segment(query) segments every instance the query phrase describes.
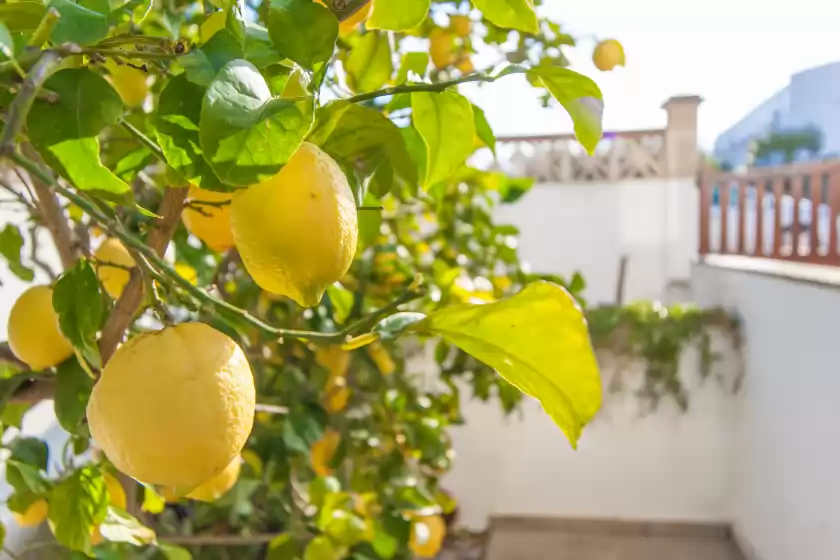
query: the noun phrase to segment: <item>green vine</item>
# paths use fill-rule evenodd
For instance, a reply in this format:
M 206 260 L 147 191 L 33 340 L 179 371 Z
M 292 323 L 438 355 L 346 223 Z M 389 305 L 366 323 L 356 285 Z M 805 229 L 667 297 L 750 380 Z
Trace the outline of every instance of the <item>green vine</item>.
M 658 302 L 642 301 L 621 307 L 607 306 L 588 309 L 587 316 L 593 344 L 597 350 L 608 350 L 618 357 L 643 360 L 645 364 L 644 379 L 637 395 L 654 411 L 664 397 L 671 397 L 682 411 L 687 411 L 689 404 L 688 392 L 679 374 L 680 356 L 689 345 L 696 345 L 700 353 L 700 374 L 705 379 L 711 374 L 713 364 L 719 357 L 712 349 L 712 332 L 717 331 L 727 335 L 736 351 L 741 348 L 740 321 L 730 313 L 720 308 L 702 309 L 692 305 L 681 304 L 666 306 Z M 740 372 L 733 384 L 733 390 L 737 390 L 740 384 Z

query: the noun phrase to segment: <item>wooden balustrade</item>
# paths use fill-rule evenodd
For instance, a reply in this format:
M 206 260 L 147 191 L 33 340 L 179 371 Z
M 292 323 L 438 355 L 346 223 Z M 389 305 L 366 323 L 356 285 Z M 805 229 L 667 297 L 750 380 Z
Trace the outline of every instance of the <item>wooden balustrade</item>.
M 838 250 L 838 221 L 840 217 L 840 162 L 821 162 L 752 169 L 742 174 L 705 171 L 700 175 L 700 214 L 699 251 L 701 255 L 716 254 L 730 254 L 835 266 L 840 265 Z

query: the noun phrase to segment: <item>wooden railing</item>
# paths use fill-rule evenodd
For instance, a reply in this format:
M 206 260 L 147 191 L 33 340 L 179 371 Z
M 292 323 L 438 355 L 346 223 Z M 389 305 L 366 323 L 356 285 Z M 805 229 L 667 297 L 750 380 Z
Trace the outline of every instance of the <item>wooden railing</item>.
M 704 171 L 700 177 L 700 218 L 699 249 L 700 255 L 717 254 L 730 254 L 818 264 L 840 266 L 840 255 L 838 251 L 838 215 L 840 211 L 840 162 L 834 161 L 752 169 L 744 174 L 739 174 Z
M 667 163 L 665 149 L 665 129 L 660 129 L 605 133 L 592 156 L 588 155 L 572 135 L 526 136 L 500 137 L 497 143 L 497 161 L 500 168 L 513 175 L 530 177 L 539 182 L 572 182 L 613 181 L 667 176 Z

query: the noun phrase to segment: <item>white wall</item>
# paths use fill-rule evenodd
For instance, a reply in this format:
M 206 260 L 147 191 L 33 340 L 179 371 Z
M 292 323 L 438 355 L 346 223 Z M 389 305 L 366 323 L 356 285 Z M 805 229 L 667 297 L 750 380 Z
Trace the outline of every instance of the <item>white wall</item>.
M 625 301 L 640 299 L 665 299 L 667 284 L 672 281 L 688 281 L 691 261 L 697 248 L 698 193 L 692 178 L 635 180 L 615 183 L 565 183 L 537 185 L 515 204 L 498 207 L 496 220 L 516 225 L 521 229 L 520 255 L 535 271 L 569 275 L 577 269 L 582 272 L 588 284 L 585 294 L 590 303 L 612 303 L 615 298 L 619 262 L 623 253 L 629 257 L 625 287 Z
M 754 548 L 756 560 L 826 560 L 840 558 L 840 342 L 840 293 L 836 287 L 824 287 L 792 280 L 699 265 L 694 270 L 693 287 L 700 304 L 733 306 L 742 315 L 747 345 L 745 357 L 747 366 L 740 422 L 738 426 L 733 502 L 734 523 L 738 534 Z
M 536 401 L 528 399 L 522 414 L 504 418 L 497 403 L 484 404 L 476 400 L 462 403 L 467 425 L 452 430 L 456 457 L 454 469 L 444 483 L 459 502 L 459 520 L 468 527 L 482 528 L 491 515 L 510 514 L 653 520 L 724 521 L 730 518 L 731 471 L 734 440 L 732 436 L 738 400 L 730 386 L 713 379 L 700 381 L 697 352 L 689 350 L 682 359 L 682 374 L 690 389 L 690 409 L 685 414 L 669 401 L 663 401 L 654 413 L 645 412 L 633 392 L 641 378 L 637 363 L 620 370 L 604 360 L 604 375 L 608 379 L 621 370 L 626 385 L 623 392 L 605 395 L 604 407 L 593 422 L 586 428 L 575 452 Z M 715 371 L 731 381 L 731 360 Z

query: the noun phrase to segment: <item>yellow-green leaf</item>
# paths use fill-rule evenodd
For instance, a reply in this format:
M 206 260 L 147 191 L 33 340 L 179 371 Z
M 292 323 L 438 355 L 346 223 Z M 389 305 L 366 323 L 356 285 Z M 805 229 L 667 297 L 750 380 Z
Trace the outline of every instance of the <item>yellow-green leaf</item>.
M 414 126 L 420 134 L 426 146 L 426 160 L 424 186 L 428 187 L 448 177 L 463 164 L 473 151 L 476 132 L 472 106 L 466 98 L 453 91 L 437 92 L 416 92 L 411 94 L 411 103 Z
M 154 543 L 156 539 L 155 531 L 141 524 L 135 517 L 122 510 L 113 506 L 109 506 L 104 520 L 100 526 L 100 531 L 103 537 L 108 540 L 114 542 L 122 542 L 138 546 Z
M 499 27 L 514 29 L 531 33 L 538 33 L 539 28 L 533 0 L 474 0 L 474 4 L 483 14 L 486 18 Z
M 566 290 L 555 284 L 541 281 L 529 285 L 514 297 L 483 305 L 464 305 L 445 308 L 430 315 L 415 329 L 443 336 L 445 340 L 494 368 L 505 379 L 523 392 L 537 399 L 575 448 L 583 426 L 593 418 L 601 404 L 601 381 L 583 312 Z
M 418 26 L 425 20 L 430 8 L 431 0 L 373 0 L 373 9 L 370 17 L 366 24 L 367 29 L 378 29 L 394 31 L 406 31 Z
M 602 119 L 604 106 L 602 93 L 596 83 L 589 78 L 566 68 L 550 66 L 539 66 L 528 71 L 528 76 L 541 82 L 558 102 L 563 106 L 572 118 L 576 135 L 579 141 L 591 156 L 602 135 Z
M 354 92 L 360 93 L 373 91 L 380 88 L 390 79 L 393 69 L 390 43 L 387 33 L 370 32 L 365 34 L 349 53 L 345 66 L 348 76 L 348 84 Z

